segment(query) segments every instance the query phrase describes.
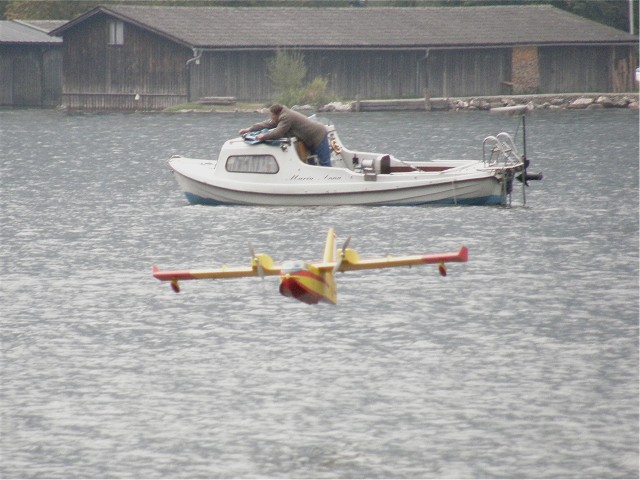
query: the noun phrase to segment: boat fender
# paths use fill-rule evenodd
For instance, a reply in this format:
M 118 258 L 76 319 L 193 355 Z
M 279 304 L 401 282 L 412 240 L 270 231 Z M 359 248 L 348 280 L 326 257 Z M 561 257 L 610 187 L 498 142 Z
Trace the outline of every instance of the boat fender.
M 340 154 L 341 150 L 342 152 L 342 147 L 338 144 L 335 138 L 335 137 L 332 136 L 330 141 L 330 145 L 332 149 L 336 154 Z

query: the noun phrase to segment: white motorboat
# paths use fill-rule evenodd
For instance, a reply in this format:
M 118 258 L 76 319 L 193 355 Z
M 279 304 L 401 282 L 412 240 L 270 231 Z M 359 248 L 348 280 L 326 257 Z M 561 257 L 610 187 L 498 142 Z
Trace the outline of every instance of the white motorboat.
M 295 138 L 285 138 L 275 141 L 256 143 L 250 135 L 231 139 L 223 143 L 218 160 L 189 158 L 177 155 L 170 158 L 169 165 L 174 172 L 179 185 L 190 203 L 216 205 L 305 206 L 361 205 L 408 205 L 439 204 L 504 205 L 510 203 L 514 178 L 526 181 L 542 175 L 527 175 L 526 170 L 526 154 L 521 158 L 510 135 L 505 132 L 485 138 L 482 144 L 483 155 L 481 160 L 458 160 L 404 161 L 387 154 L 351 150 L 343 145 L 333 125 L 327 125 L 329 142 L 331 147 L 331 167 L 318 166 L 315 157 L 307 155 L 304 145 Z

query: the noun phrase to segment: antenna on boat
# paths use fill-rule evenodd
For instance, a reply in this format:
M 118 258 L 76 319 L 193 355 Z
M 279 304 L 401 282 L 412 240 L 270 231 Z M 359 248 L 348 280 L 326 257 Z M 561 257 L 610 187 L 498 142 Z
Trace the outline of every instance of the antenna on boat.
M 526 111 L 521 114 L 521 118 L 523 131 L 523 153 L 522 157 L 523 161 L 523 169 L 522 176 L 523 174 L 522 183 L 522 187 L 523 205 L 526 205 L 526 186 L 528 186 L 527 179 L 527 169 L 529 162 L 527 157 L 526 146 Z

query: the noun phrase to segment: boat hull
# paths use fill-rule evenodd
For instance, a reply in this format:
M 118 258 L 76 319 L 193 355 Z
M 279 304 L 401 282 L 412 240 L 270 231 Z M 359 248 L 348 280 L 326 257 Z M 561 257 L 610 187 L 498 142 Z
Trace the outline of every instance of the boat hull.
M 246 143 L 241 137 L 224 142 L 217 160 L 200 159 L 175 156 L 169 160 L 169 165 L 188 201 L 194 204 L 217 205 L 307 206 L 367 205 L 403 206 L 408 205 L 498 205 L 506 203 L 515 176 L 523 170 L 523 164 L 515 154 L 515 148 L 507 148 L 499 138 L 491 137 L 498 146 L 505 160 L 437 160 L 422 162 L 406 162 L 387 154 L 349 150 L 340 141 L 334 128 L 328 127 L 331 149 L 331 167 L 317 166 L 311 157 L 307 157 L 300 153 L 299 144 L 296 139 L 281 139 L 281 144 Z
M 345 186 L 308 184 L 304 186 L 303 191 L 276 184 L 269 185 L 261 191 L 231 184 L 225 185 L 217 181 L 213 175 L 206 181 L 190 177 L 179 167 L 174 169 L 176 180 L 190 203 L 206 205 L 250 205 L 273 206 L 322 206 L 355 205 L 405 206 L 430 204 L 439 205 L 499 205 L 505 203 L 505 190 L 500 179 L 488 172 L 478 172 L 474 175 L 465 175 L 458 178 L 452 177 L 416 179 L 393 182 L 367 182 L 363 181 L 350 183 Z

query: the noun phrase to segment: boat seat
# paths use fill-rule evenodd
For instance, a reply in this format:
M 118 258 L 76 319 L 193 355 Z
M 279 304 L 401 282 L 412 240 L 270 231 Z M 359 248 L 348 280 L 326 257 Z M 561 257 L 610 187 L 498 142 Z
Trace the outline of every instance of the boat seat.
M 311 153 L 304 143 L 296 139 L 295 144 L 295 149 L 301 161 L 306 164 L 320 166 L 319 160 L 317 155 L 312 155 Z
M 379 165 L 380 173 L 385 174 L 390 174 L 392 170 L 391 169 L 391 160 L 390 155 L 386 154 L 379 157 Z
M 308 163 L 308 158 L 310 157 L 310 153 L 303 141 L 296 140 L 295 144 L 295 148 L 298 155 L 301 161 L 305 163 Z

